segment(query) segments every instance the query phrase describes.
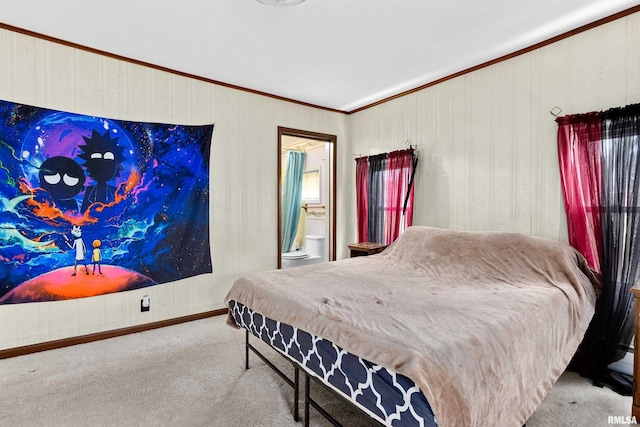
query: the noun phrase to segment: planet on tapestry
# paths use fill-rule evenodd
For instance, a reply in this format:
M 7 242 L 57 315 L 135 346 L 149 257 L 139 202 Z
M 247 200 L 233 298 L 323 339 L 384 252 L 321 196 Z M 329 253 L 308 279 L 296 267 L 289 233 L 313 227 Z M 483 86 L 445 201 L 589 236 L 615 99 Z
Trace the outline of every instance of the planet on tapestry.
M 156 285 L 212 272 L 209 237 L 209 161 L 213 125 L 194 126 L 127 121 L 83 115 L 0 101 L 0 305 L 87 297 Z

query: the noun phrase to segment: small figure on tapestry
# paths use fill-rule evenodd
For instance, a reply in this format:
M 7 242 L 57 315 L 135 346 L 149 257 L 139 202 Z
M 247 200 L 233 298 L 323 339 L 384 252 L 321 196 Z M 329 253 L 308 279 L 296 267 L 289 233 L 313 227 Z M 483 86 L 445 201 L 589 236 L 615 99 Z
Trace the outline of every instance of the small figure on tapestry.
M 75 249 L 74 267 L 74 271 L 72 276 L 76 276 L 78 262 L 82 261 L 84 265 L 86 274 L 89 275 L 86 259 L 86 254 L 87 250 L 84 242 L 82 238 L 82 232 L 80 227 L 76 225 L 73 225 L 71 233 L 74 238 L 73 244 L 69 244 L 69 239 L 65 236 L 66 243 L 71 249 Z
M 96 265 L 98 268 L 99 274 L 102 274 L 101 269 L 102 254 L 100 248 L 102 244 L 100 240 L 96 239 L 97 240 L 94 240 L 92 244 L 93 248 L 92 253 L 92 257 L 91 257 L 93 265 L 93 273 L 95 276 Z

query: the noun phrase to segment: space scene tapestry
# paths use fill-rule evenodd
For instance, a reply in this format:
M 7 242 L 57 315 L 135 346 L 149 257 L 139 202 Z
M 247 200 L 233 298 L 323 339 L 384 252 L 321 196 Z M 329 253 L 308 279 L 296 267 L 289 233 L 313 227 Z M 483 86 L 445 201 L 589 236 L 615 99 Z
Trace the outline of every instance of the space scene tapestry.
M 8 304 L 73 299 L 141 288 L 212 272 L 209 238 L 209 162 L 213 125 L 193 126 L 125 121 L 77 114 L 0 101 L 0 304 Z

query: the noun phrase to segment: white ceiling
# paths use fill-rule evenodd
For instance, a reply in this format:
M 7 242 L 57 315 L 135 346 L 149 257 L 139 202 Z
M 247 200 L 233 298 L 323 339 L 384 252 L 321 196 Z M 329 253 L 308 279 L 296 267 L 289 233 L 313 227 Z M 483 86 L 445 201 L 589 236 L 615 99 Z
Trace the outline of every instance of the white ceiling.
M 112 0 L 106 2 L 80 0 L 16 0 L 3 2 L 0 12 L 0 23 L 6 24 L 110 53 L 237 86 L 341 111 L 350 111 L 513 52 L 640 4 L 640 0 L 310 0 L 293 7 L 268 6 L 253 0 Z

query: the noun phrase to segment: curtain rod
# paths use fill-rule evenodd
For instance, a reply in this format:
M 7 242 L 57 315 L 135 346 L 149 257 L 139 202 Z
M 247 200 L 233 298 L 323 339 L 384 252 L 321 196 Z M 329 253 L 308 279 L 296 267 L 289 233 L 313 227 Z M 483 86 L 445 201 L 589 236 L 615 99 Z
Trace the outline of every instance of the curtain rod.
M 413 151 L 417 151 L 418 145 L 419 144 L 411 144 L 411 140 L 409 139 L 407 139 L 405 143 L 405 145 L 409 147 L 409 149 Z M 364 157 L 359 153 L 352 153 L 352 154 L 355 160 L 356 159 L 362 157 Z M 379 153 L 376 155 L 383 154 L 388 154 L 386 153 Z M 370 157 L 368 156 L 363 156 L 366 157 Z M 417 152 L 415 155 L 417 156 Z

